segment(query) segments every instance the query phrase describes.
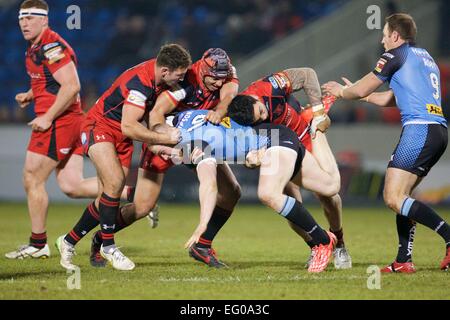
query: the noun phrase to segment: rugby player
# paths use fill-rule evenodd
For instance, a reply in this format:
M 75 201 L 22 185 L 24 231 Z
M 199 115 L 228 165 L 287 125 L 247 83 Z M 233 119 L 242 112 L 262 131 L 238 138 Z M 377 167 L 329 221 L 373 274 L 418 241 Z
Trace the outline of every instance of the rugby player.
M 360 99 L 384 107 L 397 106 L 400 110 L 403 128 L 400 140 L 391 157 L 386 173 L 384 189 L 384 200 L 387 206 L 397 214 L 396 219 L 399 244 L 397 257 L 392 264 L 382 269 L 382 272 L 414 273 L 416 270 L 412 260 L 413 241 L 417 223 L 427 226 L 443 238 L 446 248 L 446 254 L 439 267 L 444 270 L 450 269 L 450 226 L 431 207 L 413 198 L 412 193 L 444 153 L 448 142 L 447 123 L 442 111 L 439 69 L 430 54 L 426 50 L 415 45 L 415 39 L 417 31 L 416 25 L 410 14 L 398 13 L 387 17 L 384 25 L 382 43 L 386 51 L 381 56 L 374 70 L 353 84 L 349 83 L 345 86 L 333 81 L 324 84 L 322 89 L 338 98 L 347 99 Z M 390 90 L 383 92 L 373 92 L 386 81 L 390 83 Z
M 320 227 L 302 203 L 289 196 L 284 195 L 283 191 L 289 181 L 325 196 L 330 196 L 338 193 L 340 186 L 340 179 L 337 166 L 324 134 L 320 130 L 315 134 L 312 142 L 316 150 L 324 155 L 318 161 L 301 145 L 296 134 L 285 126 L 265 123 L 254 127 L 242 126 L 228 118 L 217 127 L 207 123 L 199 127 L 200 118 L 205 116 L 205 111 L 187 111 L 177 116 L 176 124 L 183 132 L 183 138 L 181 144 L 183 151 L 184 162 L 195 164 L 200 185 L 199 189 L 200 207 L 200 222 L 190 239 L 186 242 L 185 247 L 192 249 L 200 240 L 208 226 L 218 198 L 218 185 L 217 168 L 226 161 L 234 161 L 245 158 L 248 165 L 261 166 L 258 188 L 258 196 L 262 203 L 276 211 L 296 226 L 307 231 L 313 243 L 313 254 L 308 272 L 322 272 L 328 264 L 337 240 L 333 233 L 327 232 Z M 314 126 L 325 131 L 329 124 L 329 117 L 323 114 L 313 118 Z
M 87 207 L 79 221 L 69 233 L 58 238 L 57 245 L 61 255 L 60 264 L 67 269 L 73 269 L 72 258 L 74 254 L 74 247 L 81 238 L 100 223 L 102 242 L 98 251 L 103 258 L 110 262 L 115 269 L 122 270 L 132 270 L 136 265 L 117 248 L 114 239 L 114 233 L 124 227 L 125 223 L 119 209 L 120 198 L 131 161 L 134 139 L 150 145 L 157 144 L 176 144 L 181 136 L 178 129 L 163 125 L 157 126 L 153 132 L 140 123 L 148 114 L 159 94 L 164 91 L 174 86 L 183 79 L 191 62 L 190 54 L 183 48 L 176 44 L 168 44 L 161 48 L 156 58 L 148 60 L 127 70 L 119 76 L 109 89 L 102 95 L 88 113 L 81 129 L 81 139 L 85 153 L 95 165 L 99 181 L 99 193 L 97 199 Z M 105 262 L 101 258 L 99 263 Z
M 242 125 L 253 125 L 263 122 L 285 125 L 294 131 L 305 148 L 316 157 L 320 157 L 322 153 L 317 153 L 313 150 L 310 132 L 310 125 L 313 115 L 313 111 L 317 113 L 327 112 L 335 100 L 334 96 L 326 96 L 322 101 L 320 85 L 315 71 L 310 68 L 293 68 L 269 75 L 252 83 L 249 87 L 243 90 L 231 103 L 229 109 L 229 116 L 235 121 Z M 351 268 L 351 258 L 345 246 L 344 241 L 342 223 L 342 202 L 338 193 L 330 197 L 316 194 L 324 209 L 325 215 L 330 225 L 330 231 L 335 234 L 338 240 L 334 253 L 334 264 L 336 268 L 341 269 Z M 303 89 L 306 94 L 312 107 L 304 109 L 293 95 L 293 93 Z M 299 187 L 290 182 L 285 189 L 286 194 L 301 201 L 301 195 Z M 313 245 L 310 237 L 303 231 L 290 222 L 291 227 L 302 237 L 312 249 Z M 310 256 L 307 266 L 312 257 Z
M 26 92 L 17 94 L 16 99 L 20 107 L 24 108 L 33 102 L 36 118 L 28 124 L 33 130 L 27 150 L 23 173 L 23 182 L 26 193 L 31 224 L 31 237 L 28 245 L 21 246 L 18 250 L 5 254 L 6 258 L 12 259 L 35 258 L 45 258 L 51 255 L 47 242 L 46 225 L 48 206 L 48 196 L 45 185 L 51 173 L 55 171 L 58 185 L 65 194 L 72 198 L 95 198 L 97 193 L 97 178 L 83 179 L 83 161 L 81 145 L 79 138 L 80 125 L 84 117 L 81 109 L 79 95 L 80 85 L 76 67 L 77 61 L 75 53 L 68 43 L 49 27 L 48 18 L 49 7 L 44 0 L 27 0 L 21 3 L 19 14 L 19 24 L 24 38 L 28 43 L 26 54 L 26 66 L 27 72 L 31 79 L 31 89 Z

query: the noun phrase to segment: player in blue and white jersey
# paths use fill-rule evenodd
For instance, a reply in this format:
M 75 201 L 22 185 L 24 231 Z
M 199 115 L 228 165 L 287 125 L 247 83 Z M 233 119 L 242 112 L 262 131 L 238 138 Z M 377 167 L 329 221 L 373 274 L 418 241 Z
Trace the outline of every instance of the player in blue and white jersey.
M 393 263 L 382 270 L 382 272 L 391 272 L 414 273 L 415 269 L 412 259 L 413 241 L 417 222 L 430 228 L 436 232 L 444 239 L 446 246 L 446 255 L 440 266 L 444 271 L 450 268 L 450 226 L 431 207 L 411 197 L 412 192 L 444 153 L 448 143 L 447 122 L 442 111 L 441 102 L 440 76 L 438 67 L 427 50 L 415 46 L 416 26 L 412 16 L 400 13 L 387 17 L 383 32 L 382 42 L 386 50 L 381 56 L 374 70 L 353 84 L 344 78 L 347 86 L 343 86 L 335 82 L 328 82 L 322 87 L 325 91 L 343 99 L 361 99 L 384 107 L 397 106 L 401 114 L 403 129 L 399 142 L 393 153 L 387 169 L 384 190 L 384 198 L 386 205 L 397 214 L 397 230 L 399 237 L 399 248 L 397 258 Z M 373 92 L 385 82 L 389 82 L 390 90 L 383 92 Z
M 195 110 L 179 114 L 174 121 L 175 126 L 180 129 L 183 137 L 178 147 L 183 150 L 183 162 L 195 166 L 200 183 L 199 191 L 200 205 L 200 222 L 192 237 L 185 243 L 192 257 L 202 257 L 191 253 L 197 249 L 195 245 L 206 230 L 216 204 L 220 182 L 217 178 L 217 167 L 227 161 L 244 163 L 248 166 L 261 166 L 258 187 L 258 196 L 262 203 L 276 211 L 297 226 L 307 231 L 314 243 L 313 249 L 315 253 L 308 269 L 309 272 L 322 272 L 329 263 L 337 239 L 333 234 L 322 229 L 317 223 L 301 202 L 284 194 L 284 190 L 289 180 L 297 185 L 325 196 L 330 196 L 339 192 L 340 182 L 337 166 L 324 134 L 319 131 L 315 133 L 312 141 L 315 148 L 324 154 L 321 161 L 310 154 L 298 140 L 297 134 L 285 126 L 268 123 L 264 123 L 251 127 L 240 125 L 229 118 L 224 118 L 218 126 L 205 122 L 207 111 Z M 330 121 L 325 114 L 312 121 Z

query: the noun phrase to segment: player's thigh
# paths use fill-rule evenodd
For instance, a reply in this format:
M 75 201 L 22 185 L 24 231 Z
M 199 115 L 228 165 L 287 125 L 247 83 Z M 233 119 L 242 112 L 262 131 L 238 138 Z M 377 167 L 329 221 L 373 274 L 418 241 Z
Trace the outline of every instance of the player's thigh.
M 326 172 L 322 169 L 315 158 L 307 150 L 303 159 L 301 169 L 297 175 L 293 178 L 292 182 L 297 185 L 302 186 L 306 189 L 324 196 L 332 196 L 339 192 L 339 186 L 333 178 Z
M 31 181 L 39 183 L 45 182 L 48 178 L 51 173 L 58 166 L 58 162 L 44 155 L 36 153 L 31 151 L 27 151 L 25 161 L 23 172 L 23 177 L 25 185 L 31 182 Z
M 109 142 L 104 142 L 100 143 L 96 143 L 89 148 L 89 156 L 97 171 L 97 175 L 103 184 L 104 192 L 109 193 L 121 193 L 125 182 L 125 175 L 123 168 L 119 159 L 114 145 Z
M 83 179 L 83 174 L 84 160 L 82 155 L 76 154 L 72 154 L 66 161 L 65 159 L 64 165 L 59 165 L 55 171 L 58 183 L 59 185 L 67 183 L 74 184 L 79 184 Z
M 292 176 L 298 154 L 294 150 L 284 147 L 272 147 L 267 150 L 262 160 L 260 171 L 258 187 L 258 197 L 269 198 L 273 196 L 277 196 L 282 194 L 285 187 L 290 180 Z
M 164 173 L 158 173 L 146 170 L 140 168 L 138 172 L 138 176 L 134 198 L 133 202 L 135 206 L 136 216 L 140 218 L 140 217 L 144 216 L 150 212 L 155 206 L 158 200 L 162 186 L 164 178 Z

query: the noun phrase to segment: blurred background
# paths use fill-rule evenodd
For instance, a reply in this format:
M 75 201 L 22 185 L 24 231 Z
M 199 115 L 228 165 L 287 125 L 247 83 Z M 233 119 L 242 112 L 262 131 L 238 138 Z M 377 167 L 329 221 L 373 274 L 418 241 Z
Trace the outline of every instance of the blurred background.
M 322 83 L 345 76 L 352 80 L 358 79 L 373 69 L 383 49 L 381 43 L 381 29 L 369 30 L 366 22 L 372 12 L 367 12 L 369 5 L 377 5 L 381 10 L 381 28 L 385 17 L 395 12 L 407 12 L 414 17 L 418 26 L 418 46 L 426 48 L 438 63 L 441 72 L 442 102 L 445 115 L 449 116 L 450 74 L 450 1 L 440 0 L 421 1 L 417 0 L 318 0 L 230 0 L 226 1 L 186 0 L 130 0 L 126 1 L 48 0 L 50 8 L 50 26 L 71 44 L 78 57 L 83 107 L 86 112 L 118 75 L 129 67 L 155 56 L 162 44 L 176 42 L 188 48 L 194 61 L 200 58 L 203 52 L 210 47 L 221 47 L 227 51 L 237 69 L 243 90 L 249 83 L 267 74 L 291 67 L 308 66 L 316 70 Z M 342 175 L 342 195 L 346 204 L 380 204 L 385 168 L 401 132 L 400 116 L 397 109 L 383 109 L 361 102 L 339 102 L 333 106 L 330 114 L 333 122 L 328 134 L 328 138 L 339 164 Z M 17 18 L 20 1 L 0 0 L 0 163 L 0 201 L 20 201 L 26 199 L 21 182 L 23 163 L 30 130 L 25 124 L 35 117 L 31 106 L 22 111 L 15 102 L 15 94 L 29 89 L 29 81 L 24 64 L 26 45 L 19 28 Z M 416 197 L 434 204 L 450 205 L 450 154 L 448 150 L 417 191 Z M 197 201 L 196 177 L 185 168 L 178 167 L 170 170 L 164 184 L 161 201 L 180 202 Z M 232 166 L 244 190 L 243 202 L 256 202 L 257 172 Z M 72 4 L 81 8 L 81 30 L 69 30 L 65 24 L 70 14 L 65 11 Z M 71 201 L 61 193 L 53 176 L 48 184 L 51 200 Z M 96 174 L 91 165 L 86 159 L 85 176 Z M 139 156 L 140 146 L 136 143 L 134 159 L 135 166 Z M 305 201 L 316 201 L 306 192 Z M 305 97 L 300 94 L 298 98 L 305 104 Z

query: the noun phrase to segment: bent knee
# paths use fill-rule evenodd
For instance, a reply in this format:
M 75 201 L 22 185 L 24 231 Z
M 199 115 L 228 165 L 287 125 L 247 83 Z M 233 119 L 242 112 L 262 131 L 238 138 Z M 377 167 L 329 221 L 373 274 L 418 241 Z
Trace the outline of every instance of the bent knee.
M 392 210 L 398 213 L 400 212 L 401 202 L 403 197 L 402 197 L 399 195 L 388 191 L 384 191 L 383 196 L 385 204 Z
M 140 203 L 135 203 L 135 216 L 136 220 L 138 220 L 148 215 L 150 212 L 156 206 L 156 202 L 152 202 L 148 201 L 150 202 Z
M 232 189 L 231 187 L 228 191 L 229 193 L 228 197 L 229 195 L 230 200 L 234 202 L 238 202 L 242 195 L 242 189 L 240 185 L 238 184 L 233 184 Z
M 275 210 L 277 210 L 277 203 L 278 195 L 277 195 L 270 191 L 272 190 L 263 190 L 259 189 L 258 192 L 258 197 L 261 202 L 265 205 Z
M 62 192 L 68 197 L 76 199 L 81 198 L 80 194 L 78 190 L 77 184 L 72 183 L 68 182 L 59 182 L 59 186 Z

